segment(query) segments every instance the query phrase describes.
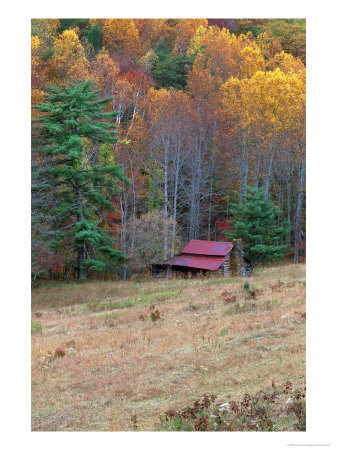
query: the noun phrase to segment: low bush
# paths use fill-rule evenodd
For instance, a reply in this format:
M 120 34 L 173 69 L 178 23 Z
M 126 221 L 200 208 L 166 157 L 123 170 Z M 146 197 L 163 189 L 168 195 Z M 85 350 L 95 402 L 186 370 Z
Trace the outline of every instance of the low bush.
M 288 381 L 285 388 L 277 387 L 273 383 L 271 388 L 261 390 L 254 395 L 245 393 L 240 401 L 232 400 L 222 403 L 216 401 L 216 396 L 204 394 L 203 397 L 193 402 L 192 406 L 188 406 L 180 410 L 167 410 L 160 419 L 158 429 L 168 431 L 284 431 L 286 426 L 286 431 L 305 431 L 306 425 L 305 390 L 298 389 L 294 391 Z
M 150 317 L 152 321 L 153 322 L 157 322 L 155 321 L 162 319 L 160 311 L 157 308 L 155 311 L 154 305 L 151 305 L 150 310 L 151 310 Z

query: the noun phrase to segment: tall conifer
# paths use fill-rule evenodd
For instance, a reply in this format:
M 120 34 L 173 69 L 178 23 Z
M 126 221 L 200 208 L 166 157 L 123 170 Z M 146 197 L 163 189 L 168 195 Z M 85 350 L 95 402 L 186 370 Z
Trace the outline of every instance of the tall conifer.
M 258 189 L 247 187 L 247 195 L 244 204 L 240 205 L 238 204 L 232 205 L 231 212 L 233 216 L 232 223 L 232 231 L 224 231 L 225 238 L 234 239 L 243 239 L 245 257 L 254 264 L 281 260 L 284 256 L 287 246 L 286 240 L 289 233 L 290 225 L 287 221 L 283 221 L 281 225 L 277 225 L 277 217 L 280 213 L 272 201 L 266 198 L 264 189 Z
M 117 112 L 104 112 L 103 110 L 111 98 L 100 99 L 91 81 L 81 81 L 62 88 L 51 84 L 47 89 L 46 102 L 35 106 L 42 114 L 37 120 L 40 144 L 35 150 L 44 162 L 43 176 L 44 182 L 40 188 L 51 192 L 57 199 L 56 205 L 50 213 L 54 215 L 57 228 L 53 230 L 55 243 L 67 237 L 77 255 L 77 266 L 78 278 L 81 282 L 87 278 L 87 269 L 103 270 L 107 260 L 123 260 L 122 253 L 112 248 L 113 240 L 98 224 L 100 213 L 104 210 L 113 210 L 112 197 L 118 190 L 118 181 L 123 180 L 130 181 L 123 176 L 122 166 L 114 163 L 109 145 L 118 141 L 116 119 Z

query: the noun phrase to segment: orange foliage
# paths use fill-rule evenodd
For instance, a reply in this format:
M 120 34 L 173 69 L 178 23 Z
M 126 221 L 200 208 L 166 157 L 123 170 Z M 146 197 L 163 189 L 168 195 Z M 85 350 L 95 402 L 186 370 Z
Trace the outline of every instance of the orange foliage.
M 198 28 L 201 26 L 206 28 L 208 24 L 207 19 L 181 19 L 178 23 L 175 28 L 176 35 L 174 45 L 174 52 L 180 54 L 185 54 L 187 51 L 190 44 L 191 40 L 194 36 Z
M 202 65 L 210 70 L 212 74 L 220 78 L 223 82 L 231 76 L 237 76 L 241 78 L 248 77 L 258 70 L 264 70 L 264 61 L 260 49 L 255 42 L 251 33 L 244 35 L 236 36 L 224 28 L 220 30 L 218 27 L 210 27 L 206 29 L 201 26 L 197 31 L 189 50 L 191 53 L 199 51 L 195 64 Z
M 102 35 L 103 46 L 112 53 L 127 55 L 133 58 L 137 58 L 140 54 L 141 48 L 138 29 L 136 27 L 133 19 L 99 19 L 102 27 Z
M 141 45 L 142 53 L 144 54 L 152 48 L 156 47 L 156 46 L 162 38 L 162 30 L 164 25 L 165 19 L 134 19 L 134 24 L 137 29 L 139 34 L 139 38 Z
M 91 69 L 91 79 L 95 82 L 97 87 L 100 91 L 102 96 L 106 96 L 111 95 L 116 78 L 119 73 L 119 67 L 117 63 L 108 55 L 106 51 L 102 51 L 98 53 L 96 60 L 92 62 Z

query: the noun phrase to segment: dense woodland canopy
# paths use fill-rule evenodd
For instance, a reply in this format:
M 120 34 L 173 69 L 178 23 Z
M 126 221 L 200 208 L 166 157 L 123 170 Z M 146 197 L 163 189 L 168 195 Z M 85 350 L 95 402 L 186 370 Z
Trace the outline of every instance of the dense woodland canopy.
M 114 98 L 105 104 L 105 112 L 118 112 L 113 116 L 118 129 L 119 141 L 104 143 L 83 138 L 80 144 L 86 159 L 78 163 L 99 169 L 104 166 L 103 159 L 109 158 L 109 164 L 123 167 L 125 176 L 120 175 L 118 184 L 113 191 L 103 191 L 107 201 L 93 210 L 87 207 L 99 229 L 115 240 L 112 247 L 128 257 L 108 270 L 118 276 L 128 276 L 155 258 L 167 258 L 190 239 L 219 239 L 219 226 L 230 222 L 232 202 L 244 204 L 249 186 L 264 190 L 265 196 L 273 201 L 280 211 L 278 221 L 289 220 L 291 227 L 288 238 L 289 248 L 296 263 L 299 259 L 305 238 L 305 21 L 298 19 L 255 19 L 251 20 L 201 19 L 32 19 L 31 44 L 32 106 L 46 102 L 51 84 L 60 88 L 91 79 L 99 99 Z M 61 234 L 69 224 L 64 218 L 51 217 L 45 212 L 54 210 L 63 187 L 45 189 L 49 185 L 43 177 L 48 162 L 38 150 L 44 139 L 39 120 L 44 111 L 33 107 L 32 148 L 32 227 L 33 269 L 34 277 L 49 276 L 68 279 L 76 275 L 77 258 L 69 248 L 69 239 Z M 145 238 L 145 232 L 151 230 L 156 234 L 156 240 Z M 56 232 L 59 237 L 57 246 L 52 238 Z M 146 253 L 140 244 L 143 237 L 146 244 Z

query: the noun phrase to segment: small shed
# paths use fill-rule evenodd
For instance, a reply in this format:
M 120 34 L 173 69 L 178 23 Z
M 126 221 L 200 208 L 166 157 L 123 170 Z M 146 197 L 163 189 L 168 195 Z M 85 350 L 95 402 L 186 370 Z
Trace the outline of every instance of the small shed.
M 192 240 L 183 249 L 180 254 L 159 264 L 152 264 L 151 269 L 151 273 L 152 277 L 161 277 L 170 275 L 171 272 L 202 273 L 206 274 L 208 272 L 218 273 L 224 276 L 250 276 L 252 271 L 252 266 L 244 257 L 241 240 L 238 239 L 231 242 L 212 241 L 200 240 Z

